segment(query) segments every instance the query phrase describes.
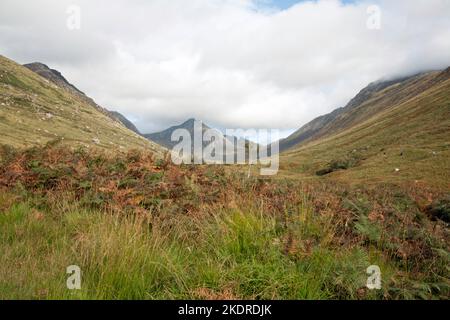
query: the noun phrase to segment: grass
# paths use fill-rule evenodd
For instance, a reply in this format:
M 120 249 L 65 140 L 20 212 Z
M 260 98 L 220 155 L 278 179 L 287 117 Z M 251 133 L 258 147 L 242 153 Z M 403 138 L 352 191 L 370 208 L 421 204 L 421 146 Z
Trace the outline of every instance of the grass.
M 3 255 L 0 270 L 0 299 L 359 299 L 448 298 L 448 235 L 442 221 L 431 221 L 411 197 L 392 187 L 386 187 L 380 190 L 352 190 L 338 184 L 248 178 L 237 170 L 224 170 L 219 167 L 176 167 L 137 151 L 112 157 L 108 154 L 69 150 L 63 147 L 48 146 L 44 149 L 33 149 L 21 154 L 10 148 L 3 149 L 0 165 L 0 249 Z M 383 289 L 371 291 L 366 288 L 366 268 L 376 264 L 382 269 Z M 82 270 L 82 290 L 71 291 L 66 288 L 66 267 L 77 264 Z
M 244 213 L 238 210 L 218 212 L 202 221 L 189 221 L 187 226 L 175 221 L 170 221 L 170 227 L 162 228 L 160 223 L 150 222 L 143 218 L 120 217 L 99 212 L 81 211 L 68 212 L 63 216 L 55 217 L 48 213 L 37 212 L 26 204 L 20 204 L 3 213 L 1 222 L 3 261 L 7 263 L 1 267 L 0 295 L 2 299 L 18 298 L 47 299 L 57 298 L 72 299 L 135 299 L 220 298 L 281 299 L 323 299 L 335 297 L 351 298 L 359 288 L 364 286 L 365 276 L 364 271 L 369 262 L 366 253 L 358 249 L 345 250 L 340 252 L 317 248 L 301 259 L 283 253 L 280 239 L 283 233 L 273 218 L 264 218 L 252 212 Z M 74 264 L 80 266 L 83 273 L 83 289 L 78 292 L 71 292 L 65 287 L 66 267 Z M 195 232 L 195 237 L 188 235 Z

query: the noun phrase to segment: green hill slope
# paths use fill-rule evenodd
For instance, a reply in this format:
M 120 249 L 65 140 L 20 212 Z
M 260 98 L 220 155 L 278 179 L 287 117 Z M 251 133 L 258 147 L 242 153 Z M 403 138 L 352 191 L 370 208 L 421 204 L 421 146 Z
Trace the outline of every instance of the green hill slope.
M 0 55 L 0 143 L 17 147 L 27 147 L 43 145 L 51 141 L 59 140 L 64 144 L 106 149 L 116 151 L 125 150 L 135 148 L 150 150 L 158 154 L 162 153 L 164 149 L 131 131 L 113 117 L 109 115 L 107 110 L 96 106 L 92 100 L 80 93 L 76 93 L 53 83 L 24 67 Z
M 345 107 L 337 109 L 329 114 L 319 117 L 304 126 L 287 138 L 280 141 L 280 150 L 285 151 L 302 144 L 339 133 L 370 118 L 380 112 L 388 109 L 403 101 L 405 101 L 413 97 L 432 86 L 439 72 L 429 72 L 417 74 L 413 76 L 405 77 L 387 81 L 378 81 L 370 84 L 356 95 Z
M 336 179 L 344 180 L 353 184 L 377 182 L 391 182 L 401 184 L 425 184 L 448 192 L 450 188 L 450 68 L 444 71 L 423 74 L 400 83 L 396 83 L 372 94 L 370 98 L 355 108 L 353 112 L 340 115 L 340 120 L 330 123 L 321 130 L 323 136 L 317 135 L 318 139 L 285 153 L 282 157 L 282 164 L 286 174 L 303 176 L 322 175 L 329 175 Z

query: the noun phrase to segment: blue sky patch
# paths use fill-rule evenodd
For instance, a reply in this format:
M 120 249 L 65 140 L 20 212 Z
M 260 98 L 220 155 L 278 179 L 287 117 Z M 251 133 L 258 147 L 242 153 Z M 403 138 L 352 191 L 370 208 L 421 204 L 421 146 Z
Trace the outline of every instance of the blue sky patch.
M 268 2 L 281 9 L 287 9 L 294 5 L 298 3 L 304 2 L 307 0 L 269 0 Z M 353 3 L 357 1 L 358 0 L 341 0 L 341 2 L 346 3 Z

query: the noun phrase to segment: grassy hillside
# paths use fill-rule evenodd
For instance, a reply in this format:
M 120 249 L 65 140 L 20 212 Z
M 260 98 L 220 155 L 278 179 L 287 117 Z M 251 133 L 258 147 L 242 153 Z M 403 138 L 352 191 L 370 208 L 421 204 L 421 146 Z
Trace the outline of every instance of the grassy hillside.
M 362 90 L 343 108 L 339 108 L 331 113 L 317 118 L 304 126 L 287 138 L 280 141 L 280 150 L 283 151 L 297 147 L 301 144 L 332 136 L 342 132 L 369 119 L 379 113 L 388 110 L 394 106 L 406 101 L 416 96 L 434 85 L 441 73 L 437 72 L 433 72 L 421 73 L 417 75 L 386 81 L 380 81 L 372 83 Z
M 8 59 L 0 56 L 0 143 L 17 147 L 27 147 L 43 145 L 52 141 L 59 141 L 64 144 L 76 147 L 82 146 L 92 148 L 100 148 L 119 151 L 134 148 L 149 149 L 159 154 L 162 152 L 162 148 L 129 130 L 81 97 L 57 86 L 24 67 L 19 65 Z
M 394 183 L 399 185 L 428 187 L 444 192 L 450 192 L 450 70 L 439 73 L 433 73 L 422 76 L 422 81 L 415 80 L 406 84 L 386 88 L 360 107 L 365 111 L 365 115 L 372 114 L 369 118 L 356 120 L 358 113 L 348 117 L 349 123 L 357 123 L 337 134 L 317 140 L 285 153 L 282 157 L 282 168 L 286 175 L 300 177 L 313 177 L 316 173 L 327 175 L 329 179 L 337 180 L 356 185 L 361 184 Z M 383 110 L 376 113 L 371 110 Z

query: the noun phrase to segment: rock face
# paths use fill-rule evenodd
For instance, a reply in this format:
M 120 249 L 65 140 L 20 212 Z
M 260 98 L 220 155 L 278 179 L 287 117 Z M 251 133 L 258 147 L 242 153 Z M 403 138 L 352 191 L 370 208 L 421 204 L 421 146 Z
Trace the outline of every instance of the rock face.
M 444 81 L 449 78 L 450 72 L 450 67 L 444 71 L 440 72 L 438 71 L 421 73 L 411 76 L 385 81 L 378 81 L 370 84 L 356 95 L 345 107 L 337 109 L 329 114 L 319 117 L 304 126 L 287 138 L 280 141 L 280 152 L 285 151 L 306 142 L 315 140 L 341 132 L 368 119 L 378 113 L 388 109 L 393 105 L 400 101 L 408 99 L 419 94 L 430 87 L 437 82 Z

